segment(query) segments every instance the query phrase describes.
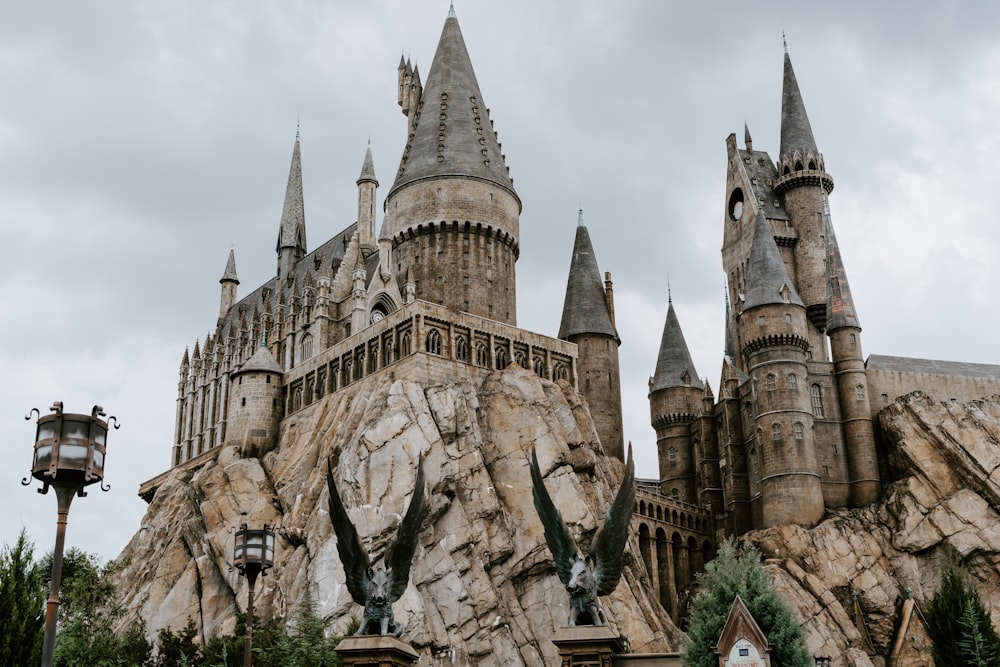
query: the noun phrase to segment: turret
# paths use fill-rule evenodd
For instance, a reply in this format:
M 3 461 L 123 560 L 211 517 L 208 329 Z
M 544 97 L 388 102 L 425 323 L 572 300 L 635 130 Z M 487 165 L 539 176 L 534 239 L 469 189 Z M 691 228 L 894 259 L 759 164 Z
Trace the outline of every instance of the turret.
M 810 406 L 810 390 L 806 363 L 808 350 L 806 308 L 790 279 L 764 215 L 760 212 L 757 219 L 747 273 L 746 293 L 738 323 L 751 382 L 754 423 L 749 455 L 750 476 L 755 488 L 751 488 L 753 513 L 762 527 L 786 524 L 814 525 L 823 517 L 824 503 L 813 435 L 813 413 Z
M 881 489 L 866 375 L 860 337 L 861 329 L 834 231 L 828 205 L 824 198 L 824 215 L 826 246 L 827 288 L 827 327 L 838 390 L 851 486 L 851 503 L 858 508 L 876 501 Z
M 418 67 L 412 67 L 408 59 L 404 61 L 402 55 L 398 69 L 398 102 L 402 112 L 408 119 L 408 132 L 412 132 L 419 113 L 419 105 L 422 94 L 422 87 Z
M 611 281 L 609 272 L 603 285 L 587 227 L 583 224 L 583 213 L 580 209 L 560 328 L 558 338 L 577 344 L 579 352 L 577 371 L 579 386 L 587 402 L 605 452 L 624 461 L 624 452 L 620 376 L 618 349 L 620 342 L 613 320 L 613 297 L 610 291 Z
M 823 196 L 833 190 L 833 179 L 826 173 L 823 158 L 817 148 L 793 68 L 786 48 L 784 59 L 784 74 L 782 98 L 781 143 L 777 167 L 779 176 L 774 185 L 774 192 L 782 198 L 784 207 L 799 235 L 794 250 L 795 281 L 811 322 L 821 331 L 825 328 L 826 307 L 823 227 L 822 208 Z
M 231 373 L 226 445 L 238 447 L 242 457 L 259 457 L 277 445 L 278 426 L 282 412 L 282 368 L 262 341 L 254 354 L 239 368 Z
M 229 254 L 224 273 L 220 280 L 221 288 L 219 320 L 224 318 L 236 301 L 238 281 L 236 270 L 234 250 L 231 249 Z
M 704 387 L 696 371 L 672 302 L 668 296 L 668 308 L 654 374 L 649 380 L 649 396 L 651 423 L 656 433 L 661 491 L 682 501 L 694 504 L 698 503 L 695 476 L 696 455 L 692 434 L 693 424 L 702 416 Z
M 286 191 L 276 248 L 278 256 L 277 276 L 279 285 L 290 276 L 295 265 L 306 253 L 306 233 L 304 213 L 299 134 L 297 130 Z
M 378 249 L 375 234 L 376 208 L 376 194 L 379 183 L 375 175 L 372 154 L 369 141 L 360 175 L 357 181 L 358 191 L 358 231 L 361 250 L 364 257 L 368 257 Z
M 515 264 L 519 251 L 518 219 L 522 206 L 511 181 L 456 18 L 449 12 L 420 100 L 410 100 L 408 112 L 412 125 L 396 177 L 387 197 L 384 234 L 393 244 L 393 269 L 400 284 L 411 271 L 417 298 L 509 324 L 516 324 Z

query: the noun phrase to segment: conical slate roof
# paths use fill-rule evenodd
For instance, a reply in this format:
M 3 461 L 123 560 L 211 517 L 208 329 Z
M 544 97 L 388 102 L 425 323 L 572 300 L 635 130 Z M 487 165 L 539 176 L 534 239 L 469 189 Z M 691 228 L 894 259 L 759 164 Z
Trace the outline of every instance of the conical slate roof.
M 704 388 L 695 368 L 671 300 L 669 303 L 654 375 L 650 387 L 650 393 L 661 389 L 675 387 L 692 386 L 700 389 Z M 683 380 L 687 374 L 687 383 Z
M 375 174 L 371 149 L 369 144 L 367 148 L 361 172 L 357 184 L 359 185 L 363 182 L 374 182 L 378 187 L 378 181 Z
M 780 156 L 790 155 L 798 149 L 803 155 L 809 151 L 818 154 L 815 141 L 792 65 L 787 51 L 784 56 L 784 69 L 780 139 Z
M 604 286 L 587 228 L 583 223 L 581 209 L 569 273 L 561 323 L 558 338 L 568 340 L 570 336 L 581 334 L 602 334 L 618 338 L 615 328 L 611 322 L 607 307 Z
M 844 266 L 834 232 L 828 204 L 824 196 L 824 216 L 826 243 L 827 297 L 826 326 L 828 332 L 839 328 L 848 327 L 860 328 Z
M 743 305 L 743 311 L 762 305 L 787 303 L 781 292 L 787 288 L 789 302 L 796 305 L 804 306 L 790 278 L 788 272 L 766 220 L 762 212 L 758 213 L 747 271 L 745 299 Z
M 238 373 L 257 371 L 271 372 L 279 374 L 283 374 L 283 370 L 265 345 L 261 345 L 253 355 L 238 369 Z
M 306 251 L 306 237 L 302 183 L 300 148 L 300 142 L 296 136 L 286 191 L 276 251 L 284 247 L 301 248 L 303 255 Z
M 224 273 L 219 282 L 230 281 L 235 282 L 239 284 L 236 271 L 235 258 L 234 250 L 231 248 L 228 258 Z
M 430 177 L 454 175 L 478 178 L 494 183 L 515 193 L 475 75 L 457 18 L 451 12 L 446 20 L 426 82 L 410 139 L 404 151 L 395 181 L 388 196 L 405 185 Z

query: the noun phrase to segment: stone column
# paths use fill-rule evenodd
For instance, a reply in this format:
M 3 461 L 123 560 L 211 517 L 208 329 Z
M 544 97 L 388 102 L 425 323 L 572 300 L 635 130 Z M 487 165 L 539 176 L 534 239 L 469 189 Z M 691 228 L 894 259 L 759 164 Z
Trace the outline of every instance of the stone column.
M 617 636 L 606 626 L 577 626 L 562 628 L 556 631 L 551 639 L 559 651 L 562 667 L 612 667 L 614 655 L 625 652 L 625 638 Z
M 419 654 L 408 644 L 392 636 L 380 635 L 347 636 L 337 646 L 336 651 L 341 660 L 343 667 L 408 667 L 418 660 Z

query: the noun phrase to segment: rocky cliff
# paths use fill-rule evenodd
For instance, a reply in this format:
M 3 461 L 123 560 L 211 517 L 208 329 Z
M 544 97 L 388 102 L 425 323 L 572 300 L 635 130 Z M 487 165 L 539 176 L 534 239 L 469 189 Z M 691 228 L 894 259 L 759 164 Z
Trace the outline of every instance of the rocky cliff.
M 997 625 L 1000 611 L 1000 396 L 966 404 L 942 403 L 918 392 L 901 398 L 880 413 L 882 447 L 886 457 L 883 475 L 890 477 L 879 502 L 867 508 L 835 511 L 813 530 L 784 525 L 748 535 L 767 557 L 766 566 L 784 598 L 794 605 L 806 631 L 809 648 L 814 655 L 835 656 L 835 663 L 862 666 L 890 664 L 912 666 L 933 664 L 919 615 L 937 588 L 940 562 L 947 544 L 954 548 L 963 560 Z M 910 595 L 916 604 L 914 614 L 905 613 L 906 601 Z
M 424 456 L 428 502 L 407 593 L 395 606 L 396 619 L 407 626 L 403 637 L 422 652 L 421 664 L 557 665 L 557 651 L 547 638 L 567 621 L 566 595 L 556 576 L 532 502 L 528 457 L 534 446 L 551 495 L 585 546 L 619 487 L 624 465 L 603 455 L 586 406 L 571 386 L 542 380 L 517 366 L 447 384 L 417 383 L 398 378 L 418 376 L 406 367 L 413 359 L 371 376 L 283 420 L 279 447 L 258 459 L 240 457 L 236 447 L 221 448 L 213 460 L 194 471 L 175 469 L 159 487 L 138 532 L 123 553 L 128 563 L 119 576 L 119 590 L 131 618 L 142 617 L 151 636 L 161 627 L 180 628 L 193 617 L 205 637 L 233 631 L 236 609 L 246 608 L 246 584 L 230 567 L 234 531 L 244 510 L 252 527 L 267 523 L 278 528 L 276 567 L 257 583 L 256 606 L 259 616 L 289 616 L 308 587 L 337 632 L 362 612 L 347 592 L 326 505 L 325 462 L 332 460 L 340 492 L 363 541 L 373 555 L 380 555 L 392 538 L 413 489 L 418 456 Z M 615 593 L 605 600 L 613 630 L 628 637 L 635 651 L 665 651 L 679 646 L 683 637 L 639 582 L 643 574 L 637 544 L 629 544 L 624 575 Z

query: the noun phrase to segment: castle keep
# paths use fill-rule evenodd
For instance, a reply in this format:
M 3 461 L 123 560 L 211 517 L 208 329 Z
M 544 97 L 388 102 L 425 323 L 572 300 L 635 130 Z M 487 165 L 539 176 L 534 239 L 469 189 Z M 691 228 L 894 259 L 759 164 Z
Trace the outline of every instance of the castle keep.
M 378 181 L 370 146 L 361 160 L 356 221 L 311 250 L 307 247 L 299 137 L 294 143 L 284 204 L 277 232 L 275 277 L 239 298 L 236 259 L 231 251 L 222 276 L 219 318 L 212 334 L 184 352 L 180 367 L 175 428 L 169 466 L 199 467 L 222 445 L 236 446 L 246 458 L 278 448 L 281 420 L 367 376 L 401 367 L 428 383 L 480 378 L 514 363 L 550 381 L 570 383 L 584 396 L 605 453 L 623 459 L 624 449 L 617 329 L 611 275 L 602 273 L 581 211 L 577 227 L 559 331 L 555 339 L 516 326 L 515 266 L 519 253 L 520 202 L 454 12 L 449 12 L 424 86 L 418 69 L 402 59 L 398 67 L 398 102 L 406 119 L 407 142 L 378 218 Z M 781 524 L 816 525 L 828 508 L 865 505 L 877 500 L 882 486 L 875 417 L 884 404 L 917 388 L 943 399 L 967 400 L 1000 390 L 1000 369 L 992 366 L 862 355 L 861 326 L 837 243 L 828 196 L 835 187 L 813 134 L 788 53 L 784 57 L 781 130 L 777 161 L 755 148 L 747 128 L 742 149 L 733 133 L 727 138 L 723 259 L 729 294 L 725 307 L 725 350 L 717 396 L 695 368 L 671 299 L 656 360 L 650 358 L 649 400 L 660 478 L 640 482 L 633 525 L 653 590 L 676 620 L 683 608 L 678 596 L 713 553 L 716 537 Z M 150 500 L 164 475 L 142 484 L 140 495 Z

